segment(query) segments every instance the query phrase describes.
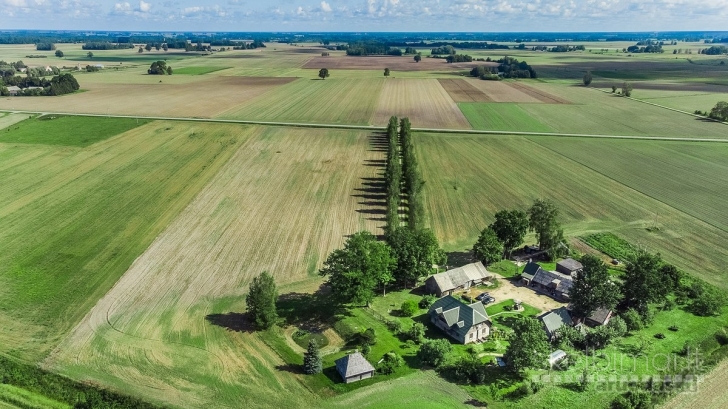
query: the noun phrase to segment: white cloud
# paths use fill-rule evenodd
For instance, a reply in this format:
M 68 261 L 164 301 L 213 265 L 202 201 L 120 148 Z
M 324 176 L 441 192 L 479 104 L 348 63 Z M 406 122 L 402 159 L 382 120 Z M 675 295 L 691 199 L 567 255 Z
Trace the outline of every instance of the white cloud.
M 139 6 L 139 10 L 142 12 L 149 12 L 151 8 L 151 3 L 147 3 L 142 0 L 140 0 Z
M 322 11 L 329 13 L 333 11 L 330 5 L 330 4 L 325 1 L 321 1 L 320 5 Z

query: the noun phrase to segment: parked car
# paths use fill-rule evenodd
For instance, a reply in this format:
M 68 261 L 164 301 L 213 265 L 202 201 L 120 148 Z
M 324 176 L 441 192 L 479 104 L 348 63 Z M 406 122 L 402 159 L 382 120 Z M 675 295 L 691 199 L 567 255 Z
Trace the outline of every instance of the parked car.
M 495 298 L 491 296 L 485 296 L 481 301 L 482 303 L 486 305 L 491 303 L 495 302 Z
M 476 300 L 481 301 L 485 298 L 490 296 L 488 292 L 484 292 L 475 297 Z

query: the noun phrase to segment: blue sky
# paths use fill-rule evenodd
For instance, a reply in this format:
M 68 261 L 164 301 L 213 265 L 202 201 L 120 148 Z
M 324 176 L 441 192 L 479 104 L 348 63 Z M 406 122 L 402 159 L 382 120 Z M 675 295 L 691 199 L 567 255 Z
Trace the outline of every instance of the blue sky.
M 519 1 L 487 0 L 214 0 L 0 0 L 0 29 L 42 29 L 208 31 L 459 31 L 483 32 L 506 31 L 628 31 L 728 30 L 728 0 L 523 0 Z

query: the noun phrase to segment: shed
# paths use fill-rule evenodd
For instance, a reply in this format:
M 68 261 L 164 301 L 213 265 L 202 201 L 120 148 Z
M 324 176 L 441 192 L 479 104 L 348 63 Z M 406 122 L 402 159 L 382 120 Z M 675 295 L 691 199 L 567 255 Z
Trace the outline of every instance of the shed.
M 349 383 L 358 381 L 372 377 L 375 369 L 359 352 L 355 352 L 339 359 L 335 361 L 335 364 L 337 371 L 343 379 L 345 383 Z
M 425 283 L 427 292 L 431 294 L 435 294 L 439 297 L 446 295 L 451 295 L 456 289 L 466 289 L 476 285 L 481 284 L 490 279 L 492 275 L 481 262 L 476 262 L 441 273 L 430 276 Z
M 539 264 L 535 262 L 530 261 L 526 265 L 521 273 L 521 281 L 523 285 L 529 285 L 538 271 L 542 269 Z
M 10 95 L 13 96 L 17 95 L 21 90 L 22 89 L 17 86 L 8 86 L 7 89 Z
M 552 367 L 557 363 L 561 361 L 567 357 L 567 355 L 565 351 L 561 350 L 556 350 L 549 355 L 549 366 Z
M 571 258 L 567 258 L 556 263 L 556 271 L 563 274 L 568 275 L 572 275 L 579 271 L 583 269 L 583 265 L 579 262 Z
M 542 322 L 545 330 L 550 341 L 555 340 L 557 331 L 562 327 L 566 325 L 571 326 L 573 325 L 572 317 L 566 307 L 562 307 L 551 311 L 541 316 L 540 319 Z
M 598 308 L 586 319 L 585 323 L 590 326 L 600 326 L 608 324 L 613 314 L 613 311 L 607 308 Z

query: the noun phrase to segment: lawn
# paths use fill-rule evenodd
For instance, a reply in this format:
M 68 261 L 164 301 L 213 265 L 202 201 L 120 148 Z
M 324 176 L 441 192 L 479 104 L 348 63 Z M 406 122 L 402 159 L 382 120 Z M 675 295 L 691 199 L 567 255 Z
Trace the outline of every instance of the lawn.
M 81 150 L 42 145 L 0 145 L 0 238 L 4 250 L 0 256 L 0 328 L 0 352 L 32 361 L 43 358 L 116 282 L 132 263 L 181 211 L 226 161 L 242 138 L 239 127 L 214 125 L 190 124 L 154 122 Z
M 719 160 L 722 150 L 720 146 L 711 151 L 692 145 L 651 142 L 629 163 L 618 155 L 624 149 L 642 145 L 628 141 L 586 141 L 577 139 L 533 138 L 494 136 L 463 136 L 419 134 L 416 149 L 425 182 L 425 206 L 431 228 L 448 251 L 460 251 L 471 248 L 481 230 L 493 221 L 492 217 L 498 210 L 515 208 L 525 210 L 538 198 L 552 199 L 559 209 L 567 236 L 578 236 L 601 231 L 609 231 L 632 242 L 662 254 L 664 259 L 725 289 L 723 261 L 728 258 L 724 243 L 727 236 L 725 231 L 716 227 L 722 218 L 717 207 L 712 206 L 716 192 L 724 183 L 719 178 L 725 173 Z M 543 149 L 542 143 L 553 145 L 555 150 L 580 152 L 578 157 L 588 157 L 591 162 L 600 162 L 602 167 L 626 174 L 624 167 L 642 164 L 645 172 L 636 171 L 630 176 L 596 171 L 580 163 Z M 661 160 L 682 147 L 687 158 L 666 160 L 671 173 L 659 174 Z M 689 198 L 697 204 L 708 204 L 693 209 L 675 208 Z M 690 155 L 697 156 L 703 153 L 705 157 L 692 168 L 678 163 L 691 164 Z M 713 218 L 710 223 L 686 214 L 686 210 Z M 700 180 L 714 180 L 717 186 L 699 187 Z M 635 190 L 634 178 L 644 184 L 646 193 Z M 657 214 L 659 230 L 652 229 Z M 530 233 L 525 239 L 530 244 L 534 238 Z M 661 190 L 661 196 L 654 195 L 656 190 Z M 605 152 L 598 156 L 592 152 Z M 610 160 L 603 160 L 608 153 Z
M 150 121 L 127 118 L 95 117 L 63 116 L 44 115 L 20 122 L 10 126 L 0 132 L 0 143 L 11 143 L 34 144 L 73 146 L 85 147 L 135 128 Z
M 485 130 L 510 131 L 515 130 L 533 132 L 553 132 L 553 128 L 540 122 L 529 115 L 519 104 L 511 103 L 459 103 L 459 107 L 474 129 Z
M 201 66 L 193 66 L 189 67 L 185 67 L 176 69 L 173 69 L 173 74 L 178 75 L 202 75 L 231 68 L 231 67 L 202 66 Z

